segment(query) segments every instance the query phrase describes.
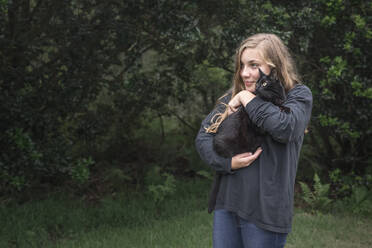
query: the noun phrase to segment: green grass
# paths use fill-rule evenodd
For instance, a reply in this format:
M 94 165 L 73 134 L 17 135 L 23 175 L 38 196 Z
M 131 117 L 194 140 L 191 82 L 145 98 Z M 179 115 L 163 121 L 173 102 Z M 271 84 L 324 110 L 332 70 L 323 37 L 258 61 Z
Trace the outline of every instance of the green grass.
M 56 247 L 105 247 L 109 248 L 122 247 L 139 247 L 144 248 L 149 247 L 211 247 L 212 243 L 211 236 L 212 220 L 210 215 L 204 211 L 195 211 L 183 217 L 172 218 L 168 220 L 162 220 L 143 226 L 137 226 L 130 228 L 107 228 L 103 227 L 89 233 L 86 233 L 76 240 L 62 240 Z
M 212 217 L 206 210 L 206 201 L 209 183 L 201 180 L 194 180 L 187 182 L 177 182 L 177 192 L 160 205 L 155 206 L 147 195 L 135 193 L 107 197 L 95 204 L 85 202 L 76 198 L 57 196 L 40 201 L 32 201 L 20 206 L 10 205 L 0 207 L 0 247 L 98 247 L 102 248 L 133 247 L 211 247 Z M 291 248 L 312 247 L 372 247 L 372 217 L 365 217 L 346 214 L 330 214 L 310 215 L 298 209 L 294 217 L 293 230 L 288 238 L 287 247 Z
M 144 227 L 107 229 L 97 230 L 93 232 L 85 234 L 78 239 L 74 240 L 66 240 L 60 243 L 57 247 L 150 247 L 211 247 L 212 216 L 203 211 L 196 211 L 187 216 L 160 221 Z M 345 217 L 328 215 L 321 215 L 315 216 L 304 213 L 296 213 L 294 221 L 294 231 L 289 235 L 287 245 L 288 248 L 294 247 L 299 248 L 324 247 L 331 248 L 372 247 L 372 226 L 371 219 L 367 220 L 350 216 Z
M 359 216 L 345 215 L 340 214 L 334 215 L 328 214 L 312 215 L 302 212 L 296 212 L 294 220 L 292 233 L 288 236 L 287 248 L 314 248 L 318 247 L 335 248 L 362 248 L 372 247 L 372 218 L 368 218 Z

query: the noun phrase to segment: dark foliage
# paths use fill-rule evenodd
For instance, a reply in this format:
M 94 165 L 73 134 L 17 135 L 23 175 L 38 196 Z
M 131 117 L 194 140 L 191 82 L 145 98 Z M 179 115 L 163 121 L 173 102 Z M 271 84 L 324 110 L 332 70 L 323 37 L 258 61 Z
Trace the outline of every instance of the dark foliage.
M 72 182 L 82 184 L 90 178 L 88 173 L 99 174 L 107 164 L 123 172 L 127 182 L 140 184 L 150 164 L 158 164 L 172 171 L 180 160 L 186 175 L 198 163 L 192 154 L 192 140 L 201 120 L 213 107 L 218 97 L 229 88 L 233 69 L 232 57 L 239 42 L 249 35 L 259 32 L 275 33 L 289 45 L 299 65 L 304 81 L 313 90 L 314 100 L 313 118 L 305 142 L 305 148 L 300 167 L 326 171 L 340 168 L 341 172 L 363 175 L 371 164 L 371 60 L 371 15 L 372 7 L 368 1 L 288 1 L 272 2 L 231 0 L 227 1 L 98 1 L 76 0 L 56 1 L 0 0 L 0 179 L 1 193 L 18 191 L 45 183 L 58 185 Z M 171 130 L 167 121 L 172 117 L 179 125 Z M 170 148 L 167 143 L 178 144 Z M 159 128 L 154 128 L 155 123 L 159 123 Z

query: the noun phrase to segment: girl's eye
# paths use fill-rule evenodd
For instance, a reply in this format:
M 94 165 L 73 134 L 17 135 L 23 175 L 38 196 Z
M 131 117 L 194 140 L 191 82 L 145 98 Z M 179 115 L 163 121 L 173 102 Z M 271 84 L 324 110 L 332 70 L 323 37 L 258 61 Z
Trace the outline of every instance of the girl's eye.
M 255 63 L 250 65 L 254 68 L 258 68 L 259 65 Z

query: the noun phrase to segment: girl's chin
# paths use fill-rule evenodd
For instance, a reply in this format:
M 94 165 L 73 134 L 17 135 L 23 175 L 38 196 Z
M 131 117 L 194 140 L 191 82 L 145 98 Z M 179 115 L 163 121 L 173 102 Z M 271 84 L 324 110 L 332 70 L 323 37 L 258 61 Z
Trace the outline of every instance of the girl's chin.
M 251 93 L 255 92 L 255 84 L 251 85 L 248 85 L 250 86 L 245 85 L 245 90 L 252 92 Z

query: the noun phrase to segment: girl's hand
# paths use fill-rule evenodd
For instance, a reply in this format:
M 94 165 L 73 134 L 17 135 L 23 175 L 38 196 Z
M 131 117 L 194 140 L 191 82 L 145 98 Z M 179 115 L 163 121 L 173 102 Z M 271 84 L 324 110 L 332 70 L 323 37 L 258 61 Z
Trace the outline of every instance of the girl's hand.
M 236 112 L 241 104 L 240 99 L 240 95 L 238 94 L 236 95 L 229 101 L 228 106 L 228 115 L 232 114 L 232 113 Z
M 249 166 L 254 160 L 256 160 L 261 153 L 262 152 L 262 148 L 260 146 L 255 152 L 254 154 L 253 154 L 249 152 L 235 155 L 232 159 L 231 165 L 231 169 L 234 170 Z
M 245 90 L 244 90 L 242 91 L 241 91 L 230 100 L 228 104 L 229 108 L 228 111 L 228 115 L 229 115 L 234 112 L 236 112 L 240 105 L 242 105 L 245 107 L 255 96 L 254 94 L 249 91 Z

